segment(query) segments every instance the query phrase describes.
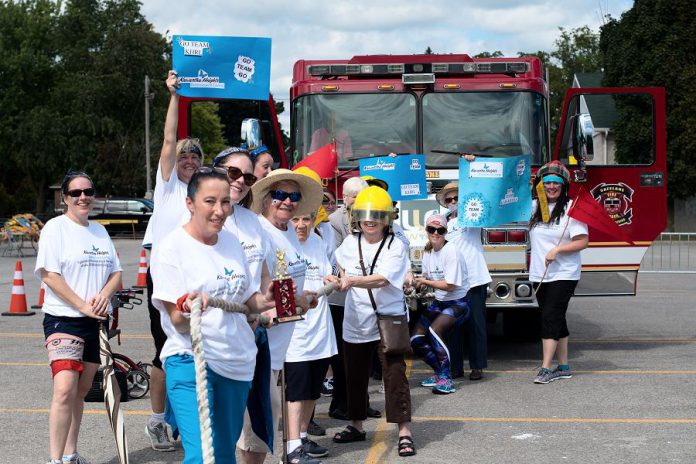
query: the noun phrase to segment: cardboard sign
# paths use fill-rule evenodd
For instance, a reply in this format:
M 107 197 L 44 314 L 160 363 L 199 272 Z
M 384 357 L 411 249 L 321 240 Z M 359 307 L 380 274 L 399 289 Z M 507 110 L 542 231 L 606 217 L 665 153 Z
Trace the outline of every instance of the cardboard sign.
M 181 86 L 178 92 L 181 96 L 194 97 L 263 100 L 268 100 L 270 91 L 271 38 L 200 36 L 174 35 L 173 40 L 173 68 L 178 74 Z
M 393 201 L 421 199 L 427 198 L 425 167 L 425 157 L 421 154 L 384 156 L 359 159 L 360 176 L 372 176 L 386 182 L 388 186 L 388 191 Z
M 492 227 L 513 222 L 528 221 L 532 211 L 532 198 L 530 182 L 530 155 L 521 155 L 517 157 L 480 159 L 470 162 L 461 157 L 459 164 L 459 182 L 458 223 L 464 227 Z

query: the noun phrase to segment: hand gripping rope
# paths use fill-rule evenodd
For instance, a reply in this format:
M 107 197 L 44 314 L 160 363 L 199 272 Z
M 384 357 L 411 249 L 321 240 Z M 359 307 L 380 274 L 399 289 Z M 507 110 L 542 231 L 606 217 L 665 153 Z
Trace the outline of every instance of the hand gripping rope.
M 192 349 L 194 361 L 196 380 L 196 390 L 201 436 L 203 464 L 215 464 L 207 384 L 207 368 L 203 348 L 201 327 L 202 301 L 198 296 L 192 303 L 190 324 Z M 267 315 L 251 313 L 249 307 L 243 304 L 235 302 L 230 302 L 220 298 L 208 298 L 208 306 L 219 308 L 226 312 L 241 313 L 246 315 L 249 323 L 257 320 L 262 324 L 268 324 L 270 320 Z M 318 296 L 327 296 L 336 288 L 332 283 L 321 288 L 317 293 Z M 306 298 L 310 303 L 314 298 L 310 296 Z

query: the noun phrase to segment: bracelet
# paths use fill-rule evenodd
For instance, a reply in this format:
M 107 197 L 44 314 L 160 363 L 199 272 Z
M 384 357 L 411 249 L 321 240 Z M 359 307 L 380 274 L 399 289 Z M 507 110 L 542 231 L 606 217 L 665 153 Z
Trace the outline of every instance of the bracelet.
M 190 311 L 184 308 L 184 303 L 188 296 L 188 293 L 187 293 L 178 298 L 176 303 L 176 307 L 180 312 L 189 313 Z

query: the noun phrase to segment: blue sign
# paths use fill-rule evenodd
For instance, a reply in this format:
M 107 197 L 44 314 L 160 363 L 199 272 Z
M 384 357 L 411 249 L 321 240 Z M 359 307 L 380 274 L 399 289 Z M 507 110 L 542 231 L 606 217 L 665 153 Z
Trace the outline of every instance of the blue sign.
M 425 167 L 425 156 L 421 154 L 412 155 L 384 156 L 359 159 L 360 176 L 371 176 L 386 182 L 388 186 L 388 191 L 393 201 L 422 199 L 427 198 Z
M 178 92 L 181 96 L 192 97 L 264 100 L 269 98 L 270 82 L 271 38 L 201 36 L 192 36 L 174 35 L 173 40 L 173 68 L 177 72 L 181 86 Z
M 459 163 L 459 182 L 458 223 L 464 227 L 491 227 L 518 221 L 528 221 L 532 211 L 532 198 L 530 182 L 530 155 L 523 155 L 515 157 L 499 158 L 481 158 L 470 162 L 461 157 Z

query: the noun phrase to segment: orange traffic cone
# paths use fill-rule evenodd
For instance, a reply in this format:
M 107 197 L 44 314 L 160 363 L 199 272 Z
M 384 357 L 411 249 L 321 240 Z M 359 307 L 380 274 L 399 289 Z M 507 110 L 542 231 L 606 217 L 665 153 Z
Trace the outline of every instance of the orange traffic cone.
M 11 298 L 9 312 L 3 312 L 2 316 L 28 316 L 36 314 L 27 310 L 27 306 L 24 283 L 22 267 L 21 261 L 17 261 L 14 275 Z
M 42 281 L 40 288 L 40 291 L 37 305 L 32 305 L 31 308 L 34 309 L 41 309 L 43 305 L 45 296 L 45 285 Z
M 136 287 L 143 288 L 147 287 L 147 280 L 146 280 L 148 264 L 147 262 L 146 253 L 145 249 L 142 249 L 141 252 L 138 271 L 137 282 Z

